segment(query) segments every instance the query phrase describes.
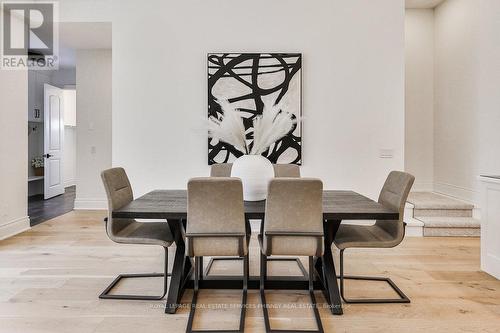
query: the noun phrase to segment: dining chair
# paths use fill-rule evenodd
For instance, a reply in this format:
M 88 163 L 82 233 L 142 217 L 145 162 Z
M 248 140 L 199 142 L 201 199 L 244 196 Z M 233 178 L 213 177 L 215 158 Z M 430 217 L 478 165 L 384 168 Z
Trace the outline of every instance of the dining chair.
M 260 273 L 260 293 L 265 323 L 266 332 L 280 332 L 284 330 L 275 330 L 270 327 L 270 323 L 265 294 L 265 285 L 267 278 L 267 266 L 268 256 L 280 255 L 291 256 L 308 256 L 309 267 L 308 276 L 308 288 L 312 304 L 317 330 L 312 332 L 323 332 L 322 323 L 316 303 L 313 286 L 314 276 L 314 257 L 322 257 L 324 249 L 323 224 L 323 213 L 322 200 L 323 186 L 321 180 L 310 178 L 275 178 L 269 183 L 265 217 L 262 231 L 258 237 L 261 250 Z M 286 330 L 286 332 L 305 332 L 302 330 Z
M 276 178 L 289 177 L 300 178 L 300 166 L 293 164 L 273 164 L 275 175 Z M 220 163 L 211 165 L 211 169 L 210 174 L 211 177 L 230 177 L 231 173 L 232 163 Z M 295 262 L 301 271 L 303 276 L 307 278 L 307 271 L 302 263 L 299 258 L 279 258 L 269 258 L 268 261 Z M 215 261 L 226 261 L 237 260 L 241 258 L 235 258 L 227 257 L 225 258 L 211 258 L 209 262 L 205 271 L 205 275 L 208 276 L 211 269 Z M 246 218 L 246 223 L 247 233 L 251 235 L 251 226 L 250 221 Z M 261 221 L 261 234 L 262 232 L 263 223 Z
M 399 212 L 399 220 L 378 220 L 372 225 L 367 226 L 363 225 L 357 225 L 341 224 L 335 236 L 334 243 L 340 251 L 340 292 L 343 299 L 346 303 L 410 303 L 410 299 L 404 294 L 390 278 L 382 277 L 354 276 L 348 276 L 344 275 L 344 251 L 348 248 L 391 248 L 400 244 L 404 237 L 406 224 L 403 220 L 405 204 L 409 193 L 415 178 L 413 175 L 404 172 L 392 171 L 388 176 L 382 189 L 379 196 L 378 202 L 387 207 Z M 345 296 L 344 279 L 356 280 L 377 281 L 386 281 L 399 296 L 399 298 L 392 299 L 380 298 L 372 298 L 350 299 Z
M 243 332 L 244 328 L 247 298 L 248 273 L 249 269 L 248 246 L 250 235 L 246 232 L 243 199 L 243 190 L 241 180 L 237 178 L 223 177 L 192 178 L 188 183 L 187 206 L 187 225 L 186 236 L 188 247 L 188 256 L 194 257 L 194 288 L 191 308 L 186 332 L 206 332 L 206 330 L 196 331 L 192 329 L 197 302 L 201 267 L 200 268 L 201 259 L 205 256 L 237 256 L 243 258 L 243 293 L 241 305 L 239 330 L 222 330 L 226 332 Z
M 273 164 L 274 169 L 276 178 L 288 177 L 293 178 L 300 178 L 301 176 L 300 172 L 300 168 L 298 165 L 294 164 Z
M 210 177 L 231 177 L 231 175 L 232 163 L 217 163 L 219 164 L 215 164 L 211 165 L 210 173 Z
M 279 178 L 284 177 L 289 177 L 300 178 L 300 166 L 293 164 L 273 164 L 275 175 L 275 177 Z M 231 173 L 232 163 L 220 163 L 211 165 L 211 169 L 210 174 L 211 177 L 230 177 Z
M 101 294 L 98 298 L 105 299 L 149 300 L 162 300 L 167 291 L 168 269 L 168 247 L 172 245 L 174 239 L 167 222 L 139 222 L 134 219 L 113 218 L 112 214 L 114 210 L 121 208 L 129 203 L 133 200 L 133 193 L 131 185 L 124 169 L 119 167 L 103 170 L 101 176 L 107 196 L 108 206 L 108 215 L 105 219 L 107 236 L 116 243 L 129 244 L 156 245 L 164 247 L 164 273 L 126 274 L 120 274 L 115 279 Z M 110 294 L 111 290 L 124 278 L 144 278 L 147 277 L 164 277 L 163 291 L 162 296 Z

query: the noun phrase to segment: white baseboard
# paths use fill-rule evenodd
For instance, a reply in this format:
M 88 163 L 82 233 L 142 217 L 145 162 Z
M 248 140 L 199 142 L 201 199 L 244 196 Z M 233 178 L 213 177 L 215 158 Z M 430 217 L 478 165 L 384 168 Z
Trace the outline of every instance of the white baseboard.
M 472 189 L 467 188 L 454 185 L 441 182 L 434 182 L 434 192 L 445 195 L 474 204 L 477 204 L 478 200 L 479 193 Z
M 64 186 L 63 184 L 64 188 L 66 188 L 71 186 L 75 186 L 76 184 L 76 179 L 72 179 L 64 181 Z
M 405 230 L 405 237 L 423 237 L 423 230 L 424 224 L 423 222 L 419 220 L 414 218 L 414 206 L 412 203 L 406 202 L 404 212 L 404 220 L 407 224 Z
M 88 199 L 76 198 L 74 204 L 74 210 L 106 210 L 108 207 L 107 200 L 105 199 Z
M 405 237 L 423 237 L 423 227 L 421 226 L 412 226 L 408 225 L 405 229 Z
M 423 182 L 415 181 L 415 182 L 412 187 L 412 192 L 432 192 L 434 189 L 434 183 L 432 182 Z
M 497 257 L 492 254 L 486 254 L 481 262 L 481 270 L 494 277 L 500 280 L 500 258 Z
M 472 217 L 479 220 L 481 219 L 481 208 L 478 202 L 479 194 L 477 191 L 443 183 L 435 183 L 435 192 L 442 195 L 446 196 L 466 202 L 474 205 L 472 213 Z
M 479 206 L 475 205 L 472 212 L 472 216 L 474 219 L 481 220 L 481 210 Z
M 28 216 L 25 216 L 8 222 L 2 225 L 0 225 L 0 240 L 2 240 L 10 237 L 30 229 L 30 220 Z

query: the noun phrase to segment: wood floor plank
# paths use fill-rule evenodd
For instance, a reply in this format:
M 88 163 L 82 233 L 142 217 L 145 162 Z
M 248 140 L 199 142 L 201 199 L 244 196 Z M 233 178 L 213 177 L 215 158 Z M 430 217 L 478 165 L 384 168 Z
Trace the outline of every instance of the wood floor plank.
M 162 267 L 162 249 L 154 246 L 118 245 L 107 239 L 102 220 L 105 212 L 78 212 L 74 211 L 39 225 L 24 233 L 0 242 L 0 333 L 55 333 L 62 332 L 91 333 L 184 332 L 192 293 L 188 290 L 182 299 L 183 305 L 175 315 L 165 315 L 162 302 L 99 300 L 98 295 L 117 274 L 160 271 Z M 398 248 L 379 250 L 346 250 L 346 272 L 350 274 L 389 275 L 411 299 L 412 304 L 364 305 L 344 305 L 344 316 L 331 316 L 321 292 L 315 292 L 326 332 L 500 332 L 500 282 L 479 270 L 480 242 L 478 238 L 447 238 L 407 238 Z M 306 306 L 310 300 L 303 291 L 270 291 L 268 299 L 278 307 L 270 311 L 272 325 L 276 328 L 314 328 L 310 309 L 292 308 L 297 304 Z M 198 311 L 196 326 L 204 328 L 230 328 L 237 324 L 239 313 L 235 308 L 221 308 L 220 304 L 236 304 L 241 300 L 238 291 L 202 290 L 199 302 L 208 306 Z M 264 332 L 264 325 L 258 291 L 252 290 L 248 294 L 249 305 L 245 332 Z M 361 281 L 348 281 L 346 290 L 350 296 L 389 296 L 391 292 L 386 285 Z M 161 279 L 152 278 L 141 281 L 127 281 L 118 287 L 118 291 L 156 293 L 161 289 Z M 240 274 L 241 262 L 218 262 L 214 267 L 214 273 Z M 254 237 L 250 245 L 251 261 L 250 268 L 251 274 L 258 274 L 258 244 Z M 297 269 L 280 263 L 270 263 L 269 274 L 297 274 Z M 170 254 L 173 260 L 173 249 Z

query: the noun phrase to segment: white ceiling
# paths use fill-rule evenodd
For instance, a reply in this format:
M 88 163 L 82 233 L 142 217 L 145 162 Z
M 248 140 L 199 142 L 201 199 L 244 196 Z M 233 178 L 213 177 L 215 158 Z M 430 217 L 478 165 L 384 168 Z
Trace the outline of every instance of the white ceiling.
M 405 7 L 411 9 L 426 9 L 433 8 L 437 6 L 445 0 L 405 0 Z
M 99 22 L 86 23 L 88 22 L 70 23 L 59 23 L 59 66 L 63 68 L 74 68 L 76 64 L 76 50 L 81 49 L 111 49 L 112 45 L 112 36 L 111 23 Z

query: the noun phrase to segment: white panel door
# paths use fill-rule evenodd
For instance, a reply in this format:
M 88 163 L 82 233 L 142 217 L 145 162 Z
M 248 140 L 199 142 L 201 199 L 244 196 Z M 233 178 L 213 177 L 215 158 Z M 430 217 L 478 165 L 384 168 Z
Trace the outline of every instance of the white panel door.
M 63 151 L 64 129 L 63 90 L 48 84 L 44 84 L 44 162 L 44 197 L 47 199 L 64 193 L 63 178 Z

